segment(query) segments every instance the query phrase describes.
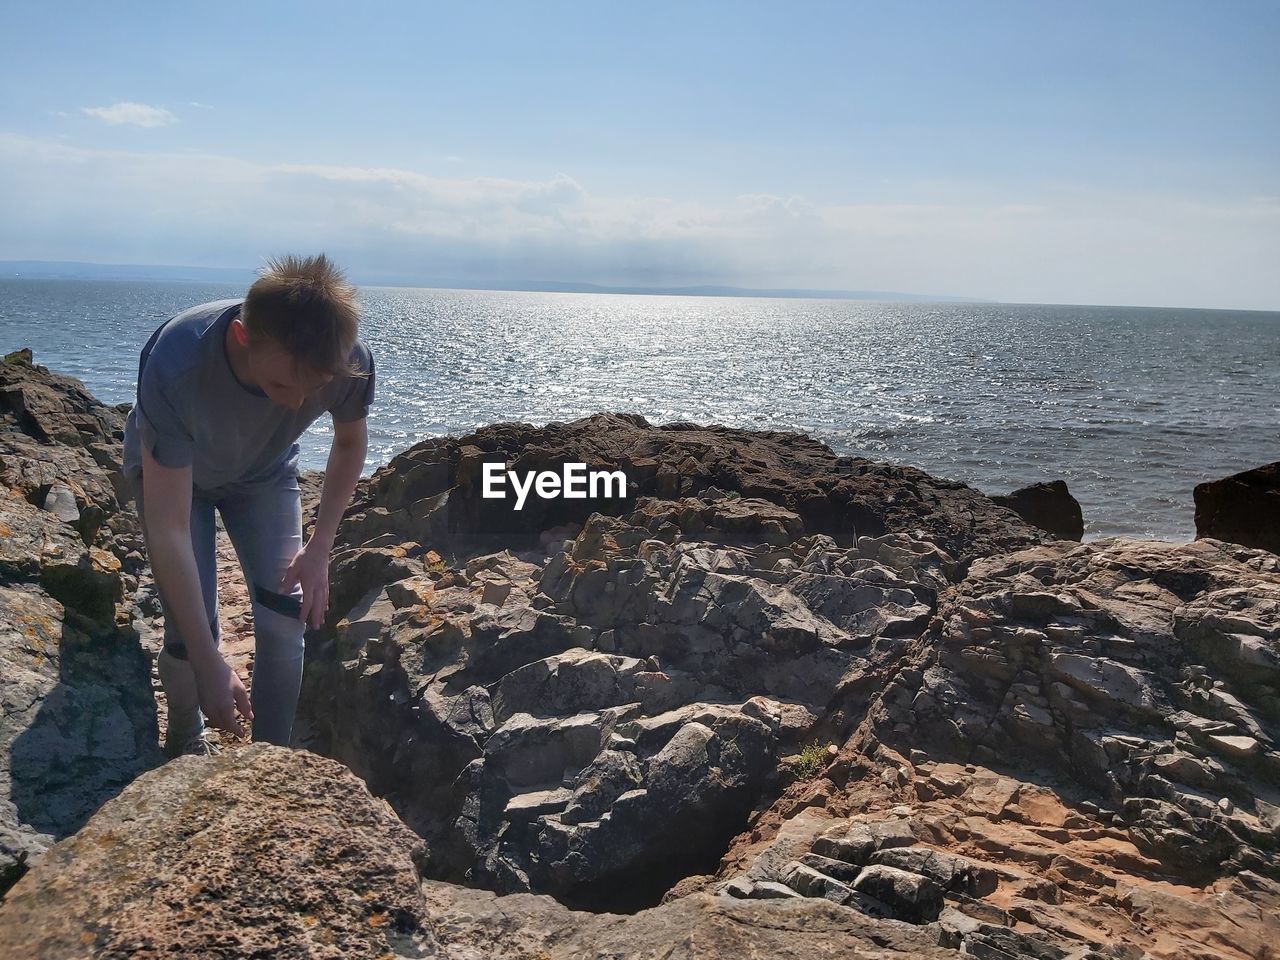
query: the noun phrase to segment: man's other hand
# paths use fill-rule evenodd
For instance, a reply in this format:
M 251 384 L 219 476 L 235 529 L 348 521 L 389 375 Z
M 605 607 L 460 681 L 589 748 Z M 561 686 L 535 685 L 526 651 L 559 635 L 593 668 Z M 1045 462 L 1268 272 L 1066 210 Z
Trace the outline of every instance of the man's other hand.
M 302 587 L 303 596 L 300 618 L 309 626 L 316 629 L 322 625 L 328 608 L 329 582 L 328 578 L 329 560 L 329 550 L 312 538 L 296 555 L 285 570 L 280 586 L 280 591 L 289 594 L 297 584 Z
M 252 723 L 253 714 L 249 696 L 239 677 L 220 654 L 215 653 L 208 661 L 192 663 L 196 679 L 200 706 L 210 724 L 217 728 L 243 737 L 244 728 L 236 712 Z

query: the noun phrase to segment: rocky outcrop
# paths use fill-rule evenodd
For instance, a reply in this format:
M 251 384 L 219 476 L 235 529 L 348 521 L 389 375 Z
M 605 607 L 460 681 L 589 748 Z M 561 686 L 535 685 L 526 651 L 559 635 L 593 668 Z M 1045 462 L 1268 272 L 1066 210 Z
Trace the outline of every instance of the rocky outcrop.
M 0 362 L 0 891 L 8 887 L 52 841 L 75 831 L 101 803 L 158 760 L 154 706 L 148 679 L 149 664 L 130 625 L 132 614 L 128 602 L 142 564 L 136 522 L 121 506 L 119 466 L 124 413 L 99 403 L 77 382 L 32 364 L 29 351 L 19 351 Z
M 974 555 L 1002 536 L 960 537 L 950 521 L 894 529 L 894 493 L 866 508 L 876 535 L 863 535 L 847 515 L 802 510 L 797 499 L 711 485 L 605 505 L 580 523 L 561 510 L 506 535 L 491 504 L 476 505 L 452 466 L 427 466 L 422 448 L 376 475 L 342 531 L 348 546 L 335 565 L 334 593 L 350 606 L 314 663 L 307 701 L 317 746 L 348 762 L 428 840 L 430 876 L 508 891 L 550 892 L 569 906 L 631 910 L 702 893 L 751 900 L 827 899 L 870 918 L 930 928 L 937 944 L 981 955 L 1136 956 L 1148 925 L 1139 910 L 1170 913 L 1170 957 L 1193 938 L 1191 917 L 1216 890 L 1266 905 L 1274 879 L 1274 755 L 1271 591 L 1275 572 L 1266 556 L 1209 542 L 1181 547 L 1122 540 L 1083 545 L 1049 540 L 994 506 L 983 507 L 1023 544 Z M 1089 928 L 1124 883 L 1143 904 L 1099 934 Z M 1029 870 L 1035 844 L 1055 844 L 1062 882 Z M 408 490 L 429 474 L 454 484 L 425 503 Z M 1260 921 L 1244 907 L 1213 922 L 1255 929 Z M 485 533 L 505 538 L 514 551 L 476 554 Z M 803 839 L 771 846 L 773 831 Z M 1185 885 L 1170 901 L 1159 882 Z M 797 815 L 818 805 L 813 824 Z
M 1245 471 L 1219 480 L 1198 484 L 1194 489 L 1196 538 L 1213 538 L 1280 553 L 1280 462 Z
M 538 429 L 512 423 L 415 446 L 364 483 L 339 535 L 329 624 L 311 635 L 301 724 L 306 743 L 350 767 L 302 751 L 232 745 L 216 760 L 185 758 L 142 776 L 36 863 L 0 906 L 0 956 L 429 956 L 471 958 L 725 957 L 1260 958 L 1273 955 L 1280 899 L 1280 558 L 1211 538 L 1184 545 L 1117 539 L 1081 544 L 1053 538 L 977 492 L 911 470 L 839 458 L 808 438 L 602 416 Z M 0 644 L 6 789 L 0 796 L 0 864 L 11 878 L 151 761 L 156 731 L 134 624 L 156 629 L 137 609 L 138 539 L 109 470 L 120 415 L 21 357 L 4 364 L 0 473 L 11 493 L 0 505 Z M 479 496 L 482 464 L 500 460 L 521 471 L 577 462 L 627 471 L 629 495 L 619 500 L 531 500 L 524 511 Z
M 0 414 L 4 421 L 2 480 L 9 489 L 72 526 L 89 543 L 103 524 L 113 518 L 112 533 L 131 525 L 118 511 L 124 499 L 121 468 L 123 428 L 127 407 L 109 407 L 96 400 L 78 380 L 52 373 L 47 368 L 34 364 L 30 349 L 9 354 L 0 365 Z
M 755 823 L 722 865 L 716 889 L 745 898 L 784 895 L 783 888 L 913 923 L 938 923 L 945 942 L 978 956 L 1265 957 L 1272 946 L 1280 900 L 1280 698 L 1280 564 L 1274 556 L 1210 540 L 1178 545 L 1116 539 L 1079 546 L 1057 542 L 974 563 L 967 579 L 946 593 L 937 614 L 819 782 L 795 787 Z
M 937 592 L 963 573 L 965 559 L 919 536 L 924 529 L 963 551 L 992 542 L 1027 544 L 1044 538 L 973 490 L 874 465 L 843 463 L 805 437 L 695 428 L 650 428 L 637 418 L 602 416 L 540 431 L 503 425 L 462 440 L 420 445 L 377 473 L 342 527 L 333 576 L 333 609 L 347 613 L 314 649 L 302 708 L 308 744 L 349 763 L 430 842 L 432 874 L 502 890 L 552 892 L 569 903 L 629 910 L 653 902 L 680 877 L 710 869 L 752 810 L 787 782 L 789 757 L 815 735 L 833 700 L 864 700 L 933 615 Z M 485 458 L 509 457 L 524 470 L 572 461 L 623 467 L 634 482 L 626 501 L 531 500 L 529 516 L 479 497 L 474 481 Z M 465 548 L 488 543 L 501 532 L 517 550 L 468 556 Z M 421 541 L 452 551 L 450 564 Z M 638 494 L 662 487 L 670 497 Z
M 1028 485 L 1005 495 L 992 496 L 992 500 L 999 505 L 1010 508 L 1028 523 L 1065 540 L 1081 541 L 1085 532 L 1082 511 L 1078 501 L 1071 495 L 1065 482 L 1061 480 Z
M 937 590 L 957 563 L 940 550 L 902 535 L 863 538 L 847 548 L 822 535 L 803 537 L 800 517 L 768 502 L 709 490 L 702 500 L 639 500 L 627 517 L 593 516 L 577 536 L 544 553 L 482 555 L 454 572 L 386 546 L 341 556 L 334 591 L 345 592 L 344 575 L 361 579 L 376 566 L 380 578 L 335 630 L 327 667 L 320 654 L 314 660 L 304 707 L 317 744 L 349 764 L 431 841 L 433 872 L 505 890 L 552 891 L 572 902 L 603 895 L 614 908 L 652 903 L 683 874 L 709 869 L 760 798 L 775 787 L 783 755 L 795 752 L 836 698 L 870 688 L 928 621 Z

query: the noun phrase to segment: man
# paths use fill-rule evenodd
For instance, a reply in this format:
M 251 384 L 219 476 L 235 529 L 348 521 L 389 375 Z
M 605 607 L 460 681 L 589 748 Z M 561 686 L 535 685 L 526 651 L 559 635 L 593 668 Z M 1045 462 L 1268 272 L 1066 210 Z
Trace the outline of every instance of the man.
M 244 728 L 236 712 L 252 724 L 253 739 L 288 744 L 301 683 L 305 625 L 322 623 L 328 602 L 328 562 L 338 524 L 359 479 L 367 452 L 366 416 L 376 387 L 372 354 L 359 337 L 355 290 L 324 254 L 272 260 L 244 298 L 201 304 L 172 317 L 151 336 L 141 353 L 136 403 L 126 421 L 124 467 L 136 496 L 148 553 L 161 598 L 165 637 L 157 668 L 168 702 L 165 753 L 207 752 L 203 722 L 243 736 Z M 219 651 L 214 509 L 218 511 L 239 557 L 251 598 L 256 638 L 251 697 Z M 297 467 L 299 435 L 326 411 L 333 417 L 333 438 L 314 530 L 303 546 Z

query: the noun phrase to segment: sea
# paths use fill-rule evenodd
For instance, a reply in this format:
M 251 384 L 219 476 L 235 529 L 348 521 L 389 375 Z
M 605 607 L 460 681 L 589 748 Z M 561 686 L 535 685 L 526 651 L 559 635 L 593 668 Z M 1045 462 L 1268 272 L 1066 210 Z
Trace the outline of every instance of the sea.
M 495 421 L 560 422 L 602 411 L 638 412 L 652 422 L 687 421 L 810 433 L 841 453 L 910 465 L 996 494 L 1042 480 L 1063 479 L 1083 506 L 1087 539 L 1123 535 L 1183 541 L 1194 537 L 1192 490 L 1195 484 L 1280 459 L 1280 313 L 1092 306 L 667 296 L 363 287 L 362 335 L 376 356 L 378 392 L 370 418 L 370 471 L 420 439 L 469 431 Z M 188 305 L 244 294 L 244 285 L 207 282 L 0 278 L 0 353 L 30 345 L 37 362 L 79 379 L 108 403 L 134 400 L 138 352 L 156 326 Z M 301 440 L 304 466 L 323 468 L 331 430 L 322 420 Z

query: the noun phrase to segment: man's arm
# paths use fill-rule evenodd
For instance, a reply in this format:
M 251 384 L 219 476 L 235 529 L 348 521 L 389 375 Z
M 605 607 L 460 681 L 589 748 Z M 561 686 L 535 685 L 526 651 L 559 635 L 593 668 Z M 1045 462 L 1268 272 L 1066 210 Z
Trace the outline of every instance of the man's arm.
M 183 639 L 197 682 L 201 707 L 214 726 L 243 735 L 243 727 L 235 715 L 236 707 L 246 719 L 252 720 L 250 701 L 242 683 L 218 652 L 206 615 L 197 565 L 191 543 L 190 520 L 192 501 L 192 474 L 190 466 L 171 468 L 157 463 L 144 443 L 142 449 L 142 475 L 147 547 L 154 577 L 179 636 Z
M 287 569 L 281 584 L 281 590 L 290 590 L 294 584 L 301 584 L 303 591 L 302 619 L 315 628 L 323 623 L 328 604 L 328 564 L 340 520 L 350 501 L 363 469 L 367 453 L 367 420 L 361 419 L 353 421 L 334 421 L 334 436 L 327 463 L 315 525 L 306 544 Z

